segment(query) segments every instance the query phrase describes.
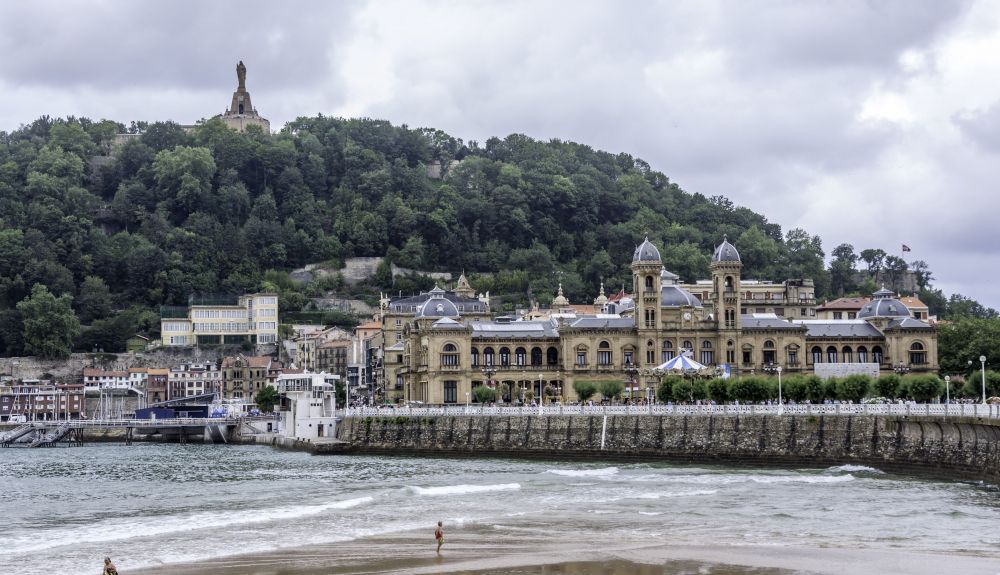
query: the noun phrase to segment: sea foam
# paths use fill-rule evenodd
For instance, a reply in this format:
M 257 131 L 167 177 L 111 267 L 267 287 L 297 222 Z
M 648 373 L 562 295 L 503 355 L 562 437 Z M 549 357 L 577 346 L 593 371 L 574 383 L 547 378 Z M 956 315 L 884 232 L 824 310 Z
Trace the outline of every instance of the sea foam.
M 459 485 L 430 487 L 408 486 L 407 488 L 416 495 L 425 496 L 457 495 L 486 492 L 517 490 L 521 488 L 520 483 L 510 483 L 508 484 L 476 485 Z
M 572 477 L 606 477 L 618 474 L 620 468 L 614 467 L 610 467 L 606 468 L 577 470 L 567 469 L 555 469 L 547 470 L 547 473 L 563 476 Z

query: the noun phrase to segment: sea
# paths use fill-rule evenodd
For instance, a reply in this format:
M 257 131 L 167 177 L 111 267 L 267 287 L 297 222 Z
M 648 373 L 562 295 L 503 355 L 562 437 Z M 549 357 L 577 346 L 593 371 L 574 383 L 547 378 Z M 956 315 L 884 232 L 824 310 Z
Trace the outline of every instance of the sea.
M 356 541 L 396 533 L 425 532 L 429 542 L 436 520 L 444 521 L 448 535 L 474 529 L 500 541 L 507 536 L 527 537 L 541 545 L 569 540 L 605 545 L 618 541 L 656 541 L 681 545 L 872 548 L 1000 556 L 1000 493 L 990 485 L 893 475 L 874 468 L 847 465 L 820 469 L 768 469 L 668 464 L 376 456 L 315 456 L 263 446 L 138 443 L 42 449 L 0 449 L 0 573 L 94 575 L 104 556 L 113 556 L 121 571 L 198 561 L 206 563 L 226 557 Z

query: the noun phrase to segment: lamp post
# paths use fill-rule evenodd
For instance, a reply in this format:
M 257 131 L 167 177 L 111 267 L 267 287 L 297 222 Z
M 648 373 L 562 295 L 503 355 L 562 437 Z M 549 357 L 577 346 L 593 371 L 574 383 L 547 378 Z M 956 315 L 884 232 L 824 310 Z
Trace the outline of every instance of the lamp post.
M 778 410 L 779 414 L 783 414 L 783 408 L 782 391 L 781 378 L 782 368 L 779 364 L 775 369 L 777 374 L 778 384 L 778 400 L 779 408 Z
M 985 366 L 986 356 L 982 354 L 979 358 L 981 364 L 981 369 L 982 391 L 982 399 L 984 406 L 986 403 L 986 396 L 985 373 Z
M 899 361 L 897 365 L 893 368 L 895 372 L 901 376 L 907 373 L 910 369 L 908 366 L 904 365 L 902 361 Z
M 623 369 L 625 371 L 627 379 L 629 394 L 629 399 L 634 401 L 635 376 L 639 369 L 632 363 L 626 363 Z
M 538 404 L 539 410 L 539 415 L 542 415 L 543 411 L 544 392 L 543 381 L 543 374 L 539 373 L 539 400 Z
M 486 384 L 491 388 L 495 388 L 492 380 L 492 376 L 496 374 L 496 370 L 494 366 L 490 365 L 485 365 L 481 370 L 482 373 L 487 380 Z M 502 403 L 502 397 L 499 396 L 500 403 Z M 498 392 L 498 397 L 499 395 L 499 389 Z
M 950 381 L 951 379 L 949 375 L 944 376 L 944 380 L 946 384 L 946 405 L 950 403 Z
M 470 392 L 466 392 L 467 400 L 466 411 L 467 413 L 470 407 Z

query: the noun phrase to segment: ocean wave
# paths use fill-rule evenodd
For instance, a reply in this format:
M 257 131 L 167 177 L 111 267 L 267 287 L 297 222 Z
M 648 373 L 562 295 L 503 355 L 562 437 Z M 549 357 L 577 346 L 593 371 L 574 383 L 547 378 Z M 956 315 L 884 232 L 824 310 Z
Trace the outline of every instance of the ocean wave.
M 485 492 L 519 490 L 522 486 L 518 483 L 510 483 L 508 484 L 478 485 L 467 485 L 469 484 L 445 486 L 431 487 L 408 486 L 407 489 L 416 495 L 425 496 L 458 495 Z
M 858 473 L 881 474 L 886 473 L 878 469 L 868 466 L 848 464 L 832 467 L 825 470 L 825 473 Z
M 655 499 L 704 495 L 710 495 L 718 493 L 718 490 L 694 490 L 690 491 L 644 493 L 635 496 L 640 499 Z
M 353 508 L 374 501 L 370 495 L 356 498 L 312 505 L 302 505 L 280 508 L 251 510 L 200 512 L 173 516 L 155 516 L 105 520 L 98 524 L 85 527 L 59 528 L 45 532 L 41 538 L 37 534 L 32 537 L 13 537 L 5 543 L 4 551 L 10 553 L 36 552 L 59 547 L 84 543 L 102 543 L 120 541 L 144 537 L 157 537 L 196 530 L 225 528 L 291 520 L 317 515 L 327 511 Z
M 856 478 L 852 475 L 847 474 L 843 475 L 828 476 L 818 475 L 778 475 L 774 476 L 766 475 L 752 475 L 747 477 L 748 481 L 764 484 L 791 483 L 809 483 L 813 484 L 830 483 L 838 483 L 852 481 Z
M 572 477 L 605 477 L 615 475 L 619 473 L 619 467 L 608 467 L 609 468 L 575 470 L 573 469 L 555 469 L 547 470 L 547 473 L 563 476 Z

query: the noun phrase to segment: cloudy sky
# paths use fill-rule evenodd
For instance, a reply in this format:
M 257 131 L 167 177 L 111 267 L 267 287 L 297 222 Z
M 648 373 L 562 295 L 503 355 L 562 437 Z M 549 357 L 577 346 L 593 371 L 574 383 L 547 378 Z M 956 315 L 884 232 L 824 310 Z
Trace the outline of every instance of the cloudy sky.
M 939 287 L 1000 309 L 1000 202 L 995 197 L 1000 169 L 1000 1 L 708 1 L 675 2 L 507 1 L 352 2 L 50 1 L 0 2 L 0 130 L 11 130 L 42 115 L 190 123 L 223 112 L 236 85 L 235 63 L 243 59 L 254 104 L 276 129 L 299 115 L 370 116 L 404 125 L 439 128 L 468 141 L 519 132 L 541 139 L 564 139 L 641 157 L 690 192 L 729 197 L 789 229 L 800 226 L 822 237 L 827 253 L 840 243 L 882 248 L 899 256 L 902 243 L 913 248 L 906 258 L 927 260 Z

